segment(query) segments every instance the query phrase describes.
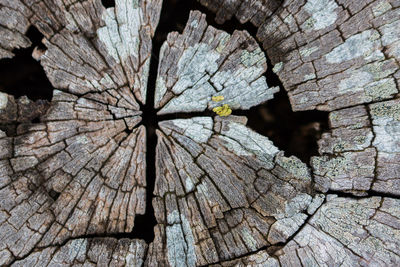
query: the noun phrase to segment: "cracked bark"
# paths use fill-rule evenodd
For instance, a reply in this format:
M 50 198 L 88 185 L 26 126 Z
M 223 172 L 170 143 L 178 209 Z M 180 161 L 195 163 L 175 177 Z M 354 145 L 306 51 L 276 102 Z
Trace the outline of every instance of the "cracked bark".
M 155 88 L 147 88 L 153 39 L 161 11 L 162 0 L 117 0 L 114 8 L 104 8 L 99 0 L 71 1 L 53 1 L 3 0 L 0 5 L 0 58 L 12 57 L 14 48 L 28 47 L 32 42 L 24 35 L 29 27 L 36 27 L 42 34 L 46 51 L 34 52 L 54 88 L 52 101 L 33 101 L 0 92 L 0 126 L 8 131 L 0 131 L 0 265 L 35 266 L 115 265 L 120 266 L 360 266 L 395 266 L 400 264 L 399 238 L 400 224 L 400 166 L 400 103 L 397 97 L 399 81 L 400 4 L 394 0 L 358 1 L 324 0 L 280 1 L 276 0 L 224 1 L 198 0 L 216 14 L 216 21 L 220 23 L 237 18 L 240 23 L 251 23 L 259 29 L 256 37 L 243 30 L 230 34 L 209 25 L 201 12 L 192 12 L 182 33 L 170 33 L 161 48 Z M 291 100 L 293 110 L 317 109 L 330 111 L 330 131 L 324 134 L 319 142 L 320 156 L 313 157 L 309 167 L 294 156 L 288 157 L 267 138 L 246 127 L 246 117 L 232 115 L 225 118 L 210 115 L 212 108 L 226 104 L 241 112 L 271 99 L 278 88 L 269 86 L 265 76 L 267 61 L 264 52 L 268 55 Z M 146 123 L 141 122 L 142 116 L 151 119 L 140 110 L 146 103 L 147 90 L 154 93 L 154 105 L 159 116 L 155 164 L 155 192 L 146 192 Z M 154 228 L 154 239 L 151 243 L 135 237 L 135 218 L 149 210 L 145 195 L 154 193 L 152 203 L 157 224 Z M 225 96 L 221 102 L 212 101 L 212 96 Z M 187 114 L 181 119 L 171 119 L 178 114 Z

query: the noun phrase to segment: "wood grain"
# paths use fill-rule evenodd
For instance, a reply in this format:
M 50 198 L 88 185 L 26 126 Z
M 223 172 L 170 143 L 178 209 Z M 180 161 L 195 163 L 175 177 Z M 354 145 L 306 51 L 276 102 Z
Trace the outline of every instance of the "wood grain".
M 214 12 L 218 24 L 236 18 L 241 23 L 251 23 L 259 30 L 256 37 L 245 31 L 225 32 L 207 24 L 205 16 L 198 11 L 191 12 L 183 33 L 171 32 L 162 46 L 159 58 L 154 104 L 159 114 L 192 113 L 190 118 L 159 121 L 157 132 L 154 192 L 147 192 L 146 167 L 147 138 L 140 108 L 146 101 L 152 44 L 161 11 L 162 0 L 115 0 L 115 7 L 105 9 L 100 0 L 0 0 L 0 58 L 12 58 L 16 49 L 30 46 L 31 42 L 25 35 L 29 27 L 36 27 L 42 34 L 46 52 L 33 54 L 41 64 L 54 89 L 52 101 L 33 101 L 24 96 L 16 99 L 12 94 L 0 93 L 0 126 L 8 131 L 0 131 L 0 265 L 9 266 L 309 266 L 398 266 L 400 262 L 400 166 L 399 42 L 400 4 L 398 0 L 291 0 L 287 1 L 269 0 L 198 0 Z M 294 156 L 287 156 L 267 138 L 246 127 L 247 117 L 234 115 L 236 110 L 246 110 L 272 99 L 278 88 L 269 86 L 266 77 L 268 55 L 289 96 L 293 110 L 329 110 L 330 129 L 319 141 L 319 156 L 313 157 L 309 166 Z M 135 218 L 148 210 L 147 194 L 151 195 L 157 224 L 154 228 L 154 240 L 150 242 L 127 236 L 136 233 Z M 207 116 L 205 112 L 225 104 L 232 108 L 234 114 L 226 117 Z M 10 132 L 5 126 L 16 127 Z

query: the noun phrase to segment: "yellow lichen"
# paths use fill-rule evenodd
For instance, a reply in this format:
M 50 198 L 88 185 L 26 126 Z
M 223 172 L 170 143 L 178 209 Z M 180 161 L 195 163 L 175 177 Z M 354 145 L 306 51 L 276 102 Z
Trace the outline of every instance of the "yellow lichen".
M 223 104 L 225 105 L 213 108 L 213 110 L 217 115 L 222 116 L 229 116 L 232 112 L 232 111 L 228 104 Z
M 212 101 L 216 102 L 220 102 L 220 101 L 224 100 L 224 96 L 213 96 L 212 99 Z

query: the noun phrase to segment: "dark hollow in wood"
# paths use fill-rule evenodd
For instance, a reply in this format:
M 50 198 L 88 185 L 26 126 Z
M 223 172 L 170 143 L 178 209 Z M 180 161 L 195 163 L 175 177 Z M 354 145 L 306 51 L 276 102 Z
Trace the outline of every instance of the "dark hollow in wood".
M 5 92 L 17 98 L 22 96 L 26 96 L 30 99 L 35 101 L 40 99 L 50 101 L 53 93 L 53 87 L 47 77 L 39 61 L 33 58 L 32 55 L 35 49 L 39 53 L 45 53 L 46 48 L 42 43 L 43 35 L 37 30 L 35 26 L 31 26 L 26 34 L 27 38 L 32 42 L 31 46 L 27 48 L 14 49 L 15 56 L 11 59 L 4 59 L 0 60 L 0 91 Z

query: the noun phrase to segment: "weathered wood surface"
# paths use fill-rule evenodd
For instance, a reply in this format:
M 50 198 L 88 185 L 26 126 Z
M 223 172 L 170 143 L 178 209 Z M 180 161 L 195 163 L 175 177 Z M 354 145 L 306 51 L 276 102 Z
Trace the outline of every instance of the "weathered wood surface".
M 112 233 L 132 232 L 136 214 L 144 214 L 146 208 L 145 147 L 145 130 L 143 126 L 136 127 L 141 120 L 138 102 L 145 102 L 151 50 L 151 40 L 157 23 L 161 5 L 161 1 L 118 1 L 115 9 L 105 9 L 98 0 L 71 3 L 59 1 L 18 2 L 13 0 L 4 2 L 1 7 L 4 12 L 11 9 L 29 19 L 29 23 L 38 28 L 45 37 L 43 42 L 48 49 L 39 59 L 55 90 L 47 113 L 41 117 L 41 122 L 33 125 L 19 125 L 16 137 L 1 136 L 1 214 L 0 233 L 1 264 L 7 264 L 18 258 L 25 257 L 36 248 L 44 248 L 65 242 L 74 237 Z M 2 113 L 10 120 L 18 121 L 11 115 L 15 107 L 12 98 L 2 94 Z M 24 33 L 26 28 L 13 27 L 13 17 L 2 15 L 7 27 L 16 34 Z
M 323 199 L 318 195 L 314 198 L 309 194 L 311 190 L 311 177 L 306 165 L 295 157 L 287 158 L 266 138 L 253 132 L 243 124 L 244 118 L 232 116 L 228 119 L 197 117 L 192 119 L 176 120 L 161 122 L 157 150 L 157 175 L 154 204 L 158 223 L 156 234 L 167 246 L 160 248 L 158 242 L 150 244 L 150 266 L 165 259 L 173 265 L 177 265 L 184 260 L 189 266 L 209 264 L 237 257 L 262 248 L 286 241 L 303 224 L 305 220 L 321 203 Z
M 398 252 L 399 242 L 398 235 L 399 229 L 398 225 L 399 221 L 399 199 L 374 197 L 357 200 L 328 195 L 326 202 L 305 225 L 299 233 L 271 258 L 265 250 L 236 260 L 217 264 L 221 266 L 397 266 L 400 259 Z
M 6 125 L 16 123 L 26 123 L 31 121 L 45 114 L 49 106 L 48 101 L 44 100 L 31 101 L 30 99 L 25 96 L 16 99 L 11 95 L 0 92 L 0 118 L 1 124 Z
M 142 266 L 146 251 L 147 246 L 143 240 L 135 240 L 121 239 L 117 240 L 112 238 L 87 238 L 83 239 L 75 239 L 69 240 L 66 244 L 59 247 L 54 246 L 50 246 L 36 252 L 32 252 L 29 256 L 22 260 L 15 262 L 14 266 L 19 266 L 23 267 L 28 266 Z
M 269 140 L 246 127 L 246 117 L 199 117 L 162 121 L 157 132 L 156 175 L 153 204 L 157 222 L 154 241 L 148 244 L 141 240 L 104 237 L 114 233 L 135 232 L 134 219 L 146 209 L 146 176 L 146 134 L 141 122 L 140 103 L 145 103 L 153 35 L 159 19 L 161 1 L 117 0 L 115 8 L 104 9 L 100 1 L 0 0 L 0 57 L 12 57 L 13 48 L 30 46 L 30 41 L 23 35 L 32 24 L 43 34 L 46 52 L 36 55 L 55 89 L 51 103 L 34 102 L 0 93 L 0 120 L 6 124 L 19 123 L 15 134 L 0 133 L 0 265 L 29 266 L 200 266 L 204 265 L 231 266 L 398 266 L 400 262 L 400 147 L 399 56 L 400 2 L 392 0 L 344 1 L 338 0 L 264 1 L 199 1 L 217 13 L 217 21 L 222 22 L 236 16 L 242 23 L 251 22 L 258 28 L 257 36 L 289 94 L 293 110 L 318 109 L 330 111 L 330 130 L 319 142 L 321 156 L 312 158 L 310 169 L 296 157 L 286 157 Z M 234 109 L 247 109 L 272 98 L 278 88 L 270 88 L 263 75 L 267 68 L 264 52 L 247 32 L 237 31 L 230 35 L 207 25 L 203 15 L 193 11 L 183 33 L 171 33 L 161 49 L 154 105 L 163 113 L 198 112 L 226 103 Z M 338 197 L 331 192 L 346 192 L 359 197 Z M 224 100 L 217 103 L 210 97 L 224 95 Z M 40 123 L 30 123 L 31 118 L 41 116 Z
M 286 1 L 278 8 L 273 16 L 257 12 L 263 20 L 251 21 L 258 28 L 257 39 L 262 43 L 274 66 L 274 70 L 280 78 L 288 92 L 294 110 L 316 109 L 334 111 L 330 115 L 331 133 L 326 133 L 320 141 L 320 153 L 325 156 L 314 158 L 311 162 L 319 190 L 325 191 L 330 190 L 350 191 L 363 195 L 363 191 L 372 190 L 396 195 L 400 194 L 400 185 L 398 163 L 400 147 L 398 140 L 398 127 L 400 120 L 398 100 L 388 101 L 382 100 L 396 98 L 399 92 L 400 72 L 399 66 L 400 54 L 400 1 L 336 1 L 332 0 L 302 1 Z M 237 10 L 236 17 L 252 17 L 238 12 L 243 9 L 257 9 L 262 1 L 243 1 L 238 8 L 237 2 L 222 1 L 219 9 L 223 15 L 222 6 L 230 6 L 229 10 Z M 207 6 L 212 1 L 199 1 Z M 231 17 L 226 12 L 222 21 Z M 271 4 L 276 1 L 265 1 Z
M 204 15 L 198 14 L 191 15 L 182 36 L 177 33 L 169 34 L 167 40 L 161 49 L 160 56 L 160 64 L 155 95 L 155 107 L 160 109 L 159 114 L 179 112 L 190 112 L 203 111 L 207 108 L 211 109 L 227 103 L 232 109 L 240 109 L 245 110 L 273 98 L 273 94 L 278 91 L 279 87 L 269 88 L 265 78 L 262 74 L 266 71 L 267 65 L 265 56 L 254 39 L 245 31 L 235 31 L 232 36 L 224 32 L 208 26 Z M 223 96 L 224 100 L 218 102 L 210 101 L 213 96 Z
M 242 23 L 250 22 L 257 26 L 261 25 L 265 20 L 267 18 L 271 16 L 279 7 L 282 4 L 283 0 L 249 0 L 245 1 L 241 0 L 198 0 L 200 3 L 216 13 L 216 22 L 221 24 L 230 19 L 234 16 Z
M 299 0 L 279 1 L 273 0 L 229 1 L 200 0 L 198 1 L 224 15 L 222 21 L 229 19 L 234 12 L 223 13 L 225 9 L 236 11 L 236 16 L 250 21 L 258 28 L 257 39 L 262 43 L 265 50 L 274 65 L 274 70 L 280 78 L 288 92 L 294 110 L 302 110 L 317 109 L 330 111 L 359 104 L 374 102 L 395 97 L 398 92 L 398 85 L 400 77 L 399 64 L 399 44 L 400 40 L 399 1 L 395 0 L 364 0 L 356 1 L 334 0 Z M 281 6 L 274 11 L 273 15 L 269 12 L 259 11 L 254 14 L 241 15 L 240 10 L 247 9 L 254 11 L 259 9 L 260 5 L 265 6 L 264 10 L 269 10 L 268 6 L 278 2 L 283 2 Z M 255 21 L 250 20 L 257 17 Z M 218 1 L 219 5 L 215 6 Z

